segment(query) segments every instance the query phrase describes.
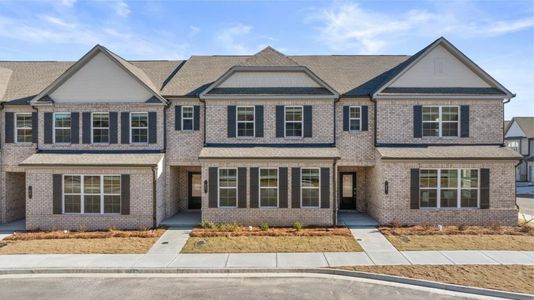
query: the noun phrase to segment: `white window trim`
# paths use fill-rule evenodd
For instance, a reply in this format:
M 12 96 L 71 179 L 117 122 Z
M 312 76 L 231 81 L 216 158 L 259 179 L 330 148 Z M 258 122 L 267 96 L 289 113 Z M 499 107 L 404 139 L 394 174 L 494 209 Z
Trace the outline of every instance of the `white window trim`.
M 32 132 L 32 137 L 33 135 L 33 130 L 34 130 L 32 126 L 28 127 L 17 127 L 17 117 L 20 115 L 29 115 L 31 119 L 33 117 L 32 114 L 32 113 L 15 113 L 14 123 L 15 133 L 15 143 L 18 144 L 32 144 L 33 142 L 32 140 L 29 142 L 18 141 L 19 136 L 18 133 L 18 129 L 30 129 Z M 33 123 L 33 118 L 32 121 Z
M 218 193 L 217 197 L 218 201 L 217 204 L 218 208 L 237 208 L 238 206 L 239 199 L 238 198 L 238 181 L 239 179 L 238 172 L 237 168 L 218 168 L 217 189 L 217 193 Z M 221 206 L 220 203 L 220 193 L 221 189 L 235 189 L 236 191 L 236 202 L 235 206 Z M 221 174 L 221 170 L 235 170 L 236 178 L 235 183 L 235 187 L 222 187 L 220 186 Z
M 480 209 L 480 169 L 476 168 L 425 168 L 419 170 L 419 177 L 422 170 L 437 170 L 437 186 L 436 188 L 423 187 L 419 186 L 419 205 L 420 209 Z M 441 170 L 457 170 L 457 184 L 456 188 L 457 194 L 457 207 L 441 207 Z M 477 188 L 461 188 L 461 170 L 477 170 L 477 181 Z M 433 190 L 436 189 L 437 191 L 437 200 L 436 207 L 421 207 L 420 190 Z M 461 207 L 461 190 L 477 190 L 477 207 Z M 455 188 L 443 188 L 448 190 L 452 190 Z
M 250 138 L 254 138 L 256 137 L 255 126 L 255 106 L 236 106 L 236 113 L 235 117 L 236 123 L 235 122 L 236 137 L 239 138 L 245 139 Z M 238 114 L 239 108 L 252 108 L 253 120 L 251 121 L 240 121 L 238 120 L 239 112 Z M 240 136 L 239 133 L 239 129 L 238 125 L 239 123 L 243 123 L 247 124 L 248 123 L 252 123 L 253 129 L 253 135 L 251 136 Z
M 181 113 L 181 127 L 182 131 L 193 131 L 194 129 L 194 106 L 182 106 Z M 184 115 L 184 109 L 186 108 L 191 108 L 191 117 L 185 118 Z M 185 129 L 184 124 L 184 120 L 191 120 L 191 129 Z
M 102 145 L 106 145 L 110 144 L 110 116 L 109 112 L 91 112 L 91 144 Z M 93 117 L 95 113 L 97 113 L 101 114 L 106 113 L 108 116 L 108 127 L 94 127 Z M 94 129 L 107 129 L 108 131 L 108 142 L 97 142 L 99 143 L 94 142 Z
M 129 115 L 129 123 L 130 135 L 129 133 L 130 144 L 144 145 L 148 144 L 149 138 L 149 119 L 148 112 L 130 112 Z M 134 114 L 145 114 L 146 116 L 147 122 L 147 126 L 145 127 L 134 127 L 137 129 L 145 129 L 146 127 L 147 133 L 147 141 L 145 142 L 133 142 L 133 129 L 134 129 L 132 125 L 132 115 Z
M 122 197 L 121 193 L 104 193 L 104 177 L 110 176 L 119 177 L 119 185 L 122 190 L 122 180 L 121 175 L 117 174 L 106 174 L 102 175 L 98 174 L 89 174 L 85 175 L 77 174 L 62 174 L 62 192 L 61 190 L 62 197 L 62 214 L 71 215 L 119 215 L 122 213 L 104 213 L 104 200 L 105 196 L 117 196 Z M 84 201 L 85 195 L 84 188 L 84 184 L 85 176 L 96 176 L 100 177 L 100 213 L 85 213 Z M 65 195 L 80 195 L 80 213 L 65 213 Z M 65 176 L 80 176 L 80 193 L 65 193 Z M 97 194 L 87 194 L 93 196 Z M 120 207 L 119 211 L 123 209 Z
M 319 167 L 315 168 L 312 167 L 308 168 L 301 168 L 300 171 L 300 207 L 303 208 L 320 208 L 321 204 L 321 171 Z M 313 169 L 320 171 L 318 172 L 319 186 L 317 187 L 303 187 L 302 181 L 303 175 L 302 177 L 303 171 L 304 169 L 308 170 Z M 316 189 L 319 191 L 318 194 L 318 205 L 316 206 L 303 206 L 302 201 L 303 193 L 303 189 Z
M 258 189 L 258 195 L 259 207 L 262 208 L 278 208 L 279 206 L 279 195 L 280 191 L 279 188 L 280 180 L 279 182 L 279 177 L 280 171 L 279 173 L 279 168 L 259 168 L 258 175 L 258 182 L 259 180 Z M 261 170 L 276 170 L 277 174 L 277 183 L 276 187 L 262 187 L 261 184 Z M 261 201 L 261 194 L 262 188 L 265 189 L 276 189 L 276 206 L 262 206 Z
M 362 111 L 361 106 L 349 106 L 349 132 L 358 132 L 362 131 Z M 358 118 L 352 118 L 351 115 L 351 109 L 353 108 L 358 108 L 360 113 L 360 117 Z M 351 120 L 358 120 L 359 122 L 359 128 L 360 129 L 356 130 L 351 129 Z
M 515 151 L 519 153 L 520 153 L 520 140 L 507 140 L 506 142 L 506 146 Z M 512 144 L 514 145 L 516 146 L 512 146 Z
M 70 145 L 72 142 L 72 113 L 70 112 L 54 112 L 53 115 L 53 144 L 68 145 Z M 60 142 L 62 143 L 56 142 L 56 129 L 67 129 L 71 130 L 71 135 L 70 142 Z M 56 127 L 56 122 L 55 122 L 57 113 L 58 114 L 66 114 L 70 115 L 71 120 L 70 118 L 71 126 L 69 127 Z
M 422 120 L 421 131 L 422 129 L 421 136 L 424 138 L 456 138 L 460 137 L 461 133 L 460 131 L 461 129 L 460 125 L 461 123 L 461 117 L 460 106 L 450 105 L 439 106 L 433 105 L 424 105 L 423 104 L 421 113 L 423 114 L 423 110 L 425 107 L 428 108 L 433 108 L 437 107 L 439 112 L 438 113 L 438 121 L 424 121 L 422 116 Z M 448 108 L 449 107 L 455 107 L 457 108 L 458 116 L 458 121 L 443 121 L 442 113 L 442 109 L 444 108 Z M 442 127 L 443 123 L 457 123 L 457 135 L 455 136 L 443 136 Z M 438 136 L 425 136 L 424 133 L 424 128 L 423 124 L 426 123 L 435 123 L 438 122 Z
M 291 105 L 289 106 L 284 106 L 284 137 L 290 139 L 299 139 L 304 137 L 304 106 L 300 105 Z M 287 108 L 300 108 L 301 110 L 301 121 L 288 121 L 286 120 Z M 301 135 L 299 136 L 287 136 L 287 123 L 300 123 L 301 125 Z

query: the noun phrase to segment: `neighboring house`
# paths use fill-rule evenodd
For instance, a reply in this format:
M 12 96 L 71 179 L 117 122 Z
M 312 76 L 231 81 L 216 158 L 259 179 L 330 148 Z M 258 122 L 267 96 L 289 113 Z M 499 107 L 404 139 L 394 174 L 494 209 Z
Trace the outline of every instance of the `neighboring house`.
M 331 225 L 336 223 L 338 210 L 366 212 L 383 224 L 395 221 L 405 224 L 427 223 L 442 224 L 516 224 L 517 218 L 514 195 L 514 171 L 520 155 L 503 146 L 503 103 L 514 96 L 445 39 L 440 38 L 411 57 L 400 55 L 287 56 L 269 47 L 252 56 L 193 56 L 186 61 L 127 61 L 101 46 L 96 46 L 77 62 L 0 62 L 0 96 L 2 100 L 1 185 L 1 222 L 25 217 L 27 229 L 78 229 L 133 228 L 157 226 L 163 219 L 182 211 L 201 209 L 203 220 L 249 224 L 291 225 L 298 221 L 308 225 Z
M 505 121 L 505 142 L 506 146 L 521 154 L 523 158 L 520 162 L 516 169 L 516 181 L 525 182 L 534 182 L 534 117 L 515 117 L 510 121 Z

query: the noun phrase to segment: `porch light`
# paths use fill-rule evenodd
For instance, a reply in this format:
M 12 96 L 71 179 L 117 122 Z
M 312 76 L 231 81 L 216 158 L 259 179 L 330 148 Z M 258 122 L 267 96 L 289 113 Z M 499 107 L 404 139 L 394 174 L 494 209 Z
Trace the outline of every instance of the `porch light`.
M 386 195 L 388 194 L 389 190 L 389 184 L 387 180 L 386 180 L 384 184 L 384 191 Z
M 32 199 L 32 186 L 28 186 L 28 195 L 29 199 Z
M 208 184 L 207 180 L 204 180 L 204 193 L 207 193 L 208 191 Z

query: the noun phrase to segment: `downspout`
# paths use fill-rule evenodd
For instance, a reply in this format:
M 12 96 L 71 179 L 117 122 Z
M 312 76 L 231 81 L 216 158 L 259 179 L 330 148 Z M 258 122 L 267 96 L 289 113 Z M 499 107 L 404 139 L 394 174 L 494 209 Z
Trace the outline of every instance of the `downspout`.
M 157 226 L 157 190 L 156 192 L 157 184 L 157 164 L 156 166 L 152 166 L 152 171 L 153 179 L 152 190 L 153 206 L 152 204 L 153 212 L 153 228 L 156 228 Z
M 377 108 L 377 103 L 376 99 L 374 99 L 370 94 L 370 99 L 374 104 L 374 113 L 373 111 L 374 118 L 373 122 L 374 139 L 374 144 L 376 149 L 377 145 Z
M 199 102 L 200 100 L 203 104 L 204 113 L 203 114 L 203 124 L 202 128 L 203 134 L 203 145 L 205 148 L 206 144 L 206 129 L 207 125 L 206 120 L 207 113 L 206 112 L 206 103 L 205 99 L 203 99 L 199 97 Z
M 337 199 L 338 191 L 336 182 L 337 174 L 337 162 L 338 158 L 335 158 L 333 164 L 333 172 L 332 177 L 333 175 L 333 196 L 334 194 L 333 201 L 333 223 L 335 227 L 337 225 L 338 203 L 338 197 Z M 334 99 L 333 108 L 333 123 L 334 145 L 337 149 L 337 138 L 336 140 L 337 134 L 337 121 L 336 114 L 337 104 L 340 100 L 340 97 L 338 97 Z
M 518 163 L 515 165 L 514 172 L 514 193 L 515 205 L 519 213 L 519 205 L 517 203 L 517 186 L 515 178 L 516 175 L 515 174 L 516 171 L 518 166 L 523 162 L 523 159 L 520 159 Z M 528 173 L 528 168 L 527 169 L 527 175 Z M 527 165 L 528 166 L 528 162 Z

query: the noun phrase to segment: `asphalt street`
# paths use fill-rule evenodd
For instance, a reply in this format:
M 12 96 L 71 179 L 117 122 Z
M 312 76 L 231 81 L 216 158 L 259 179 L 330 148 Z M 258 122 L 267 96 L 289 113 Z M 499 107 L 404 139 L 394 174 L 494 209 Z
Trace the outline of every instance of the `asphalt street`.
M 517 197 L 517 203 L 519 206 L 522 212 L 529 215 L 534 216 L 534 198 L 527 198 Z

